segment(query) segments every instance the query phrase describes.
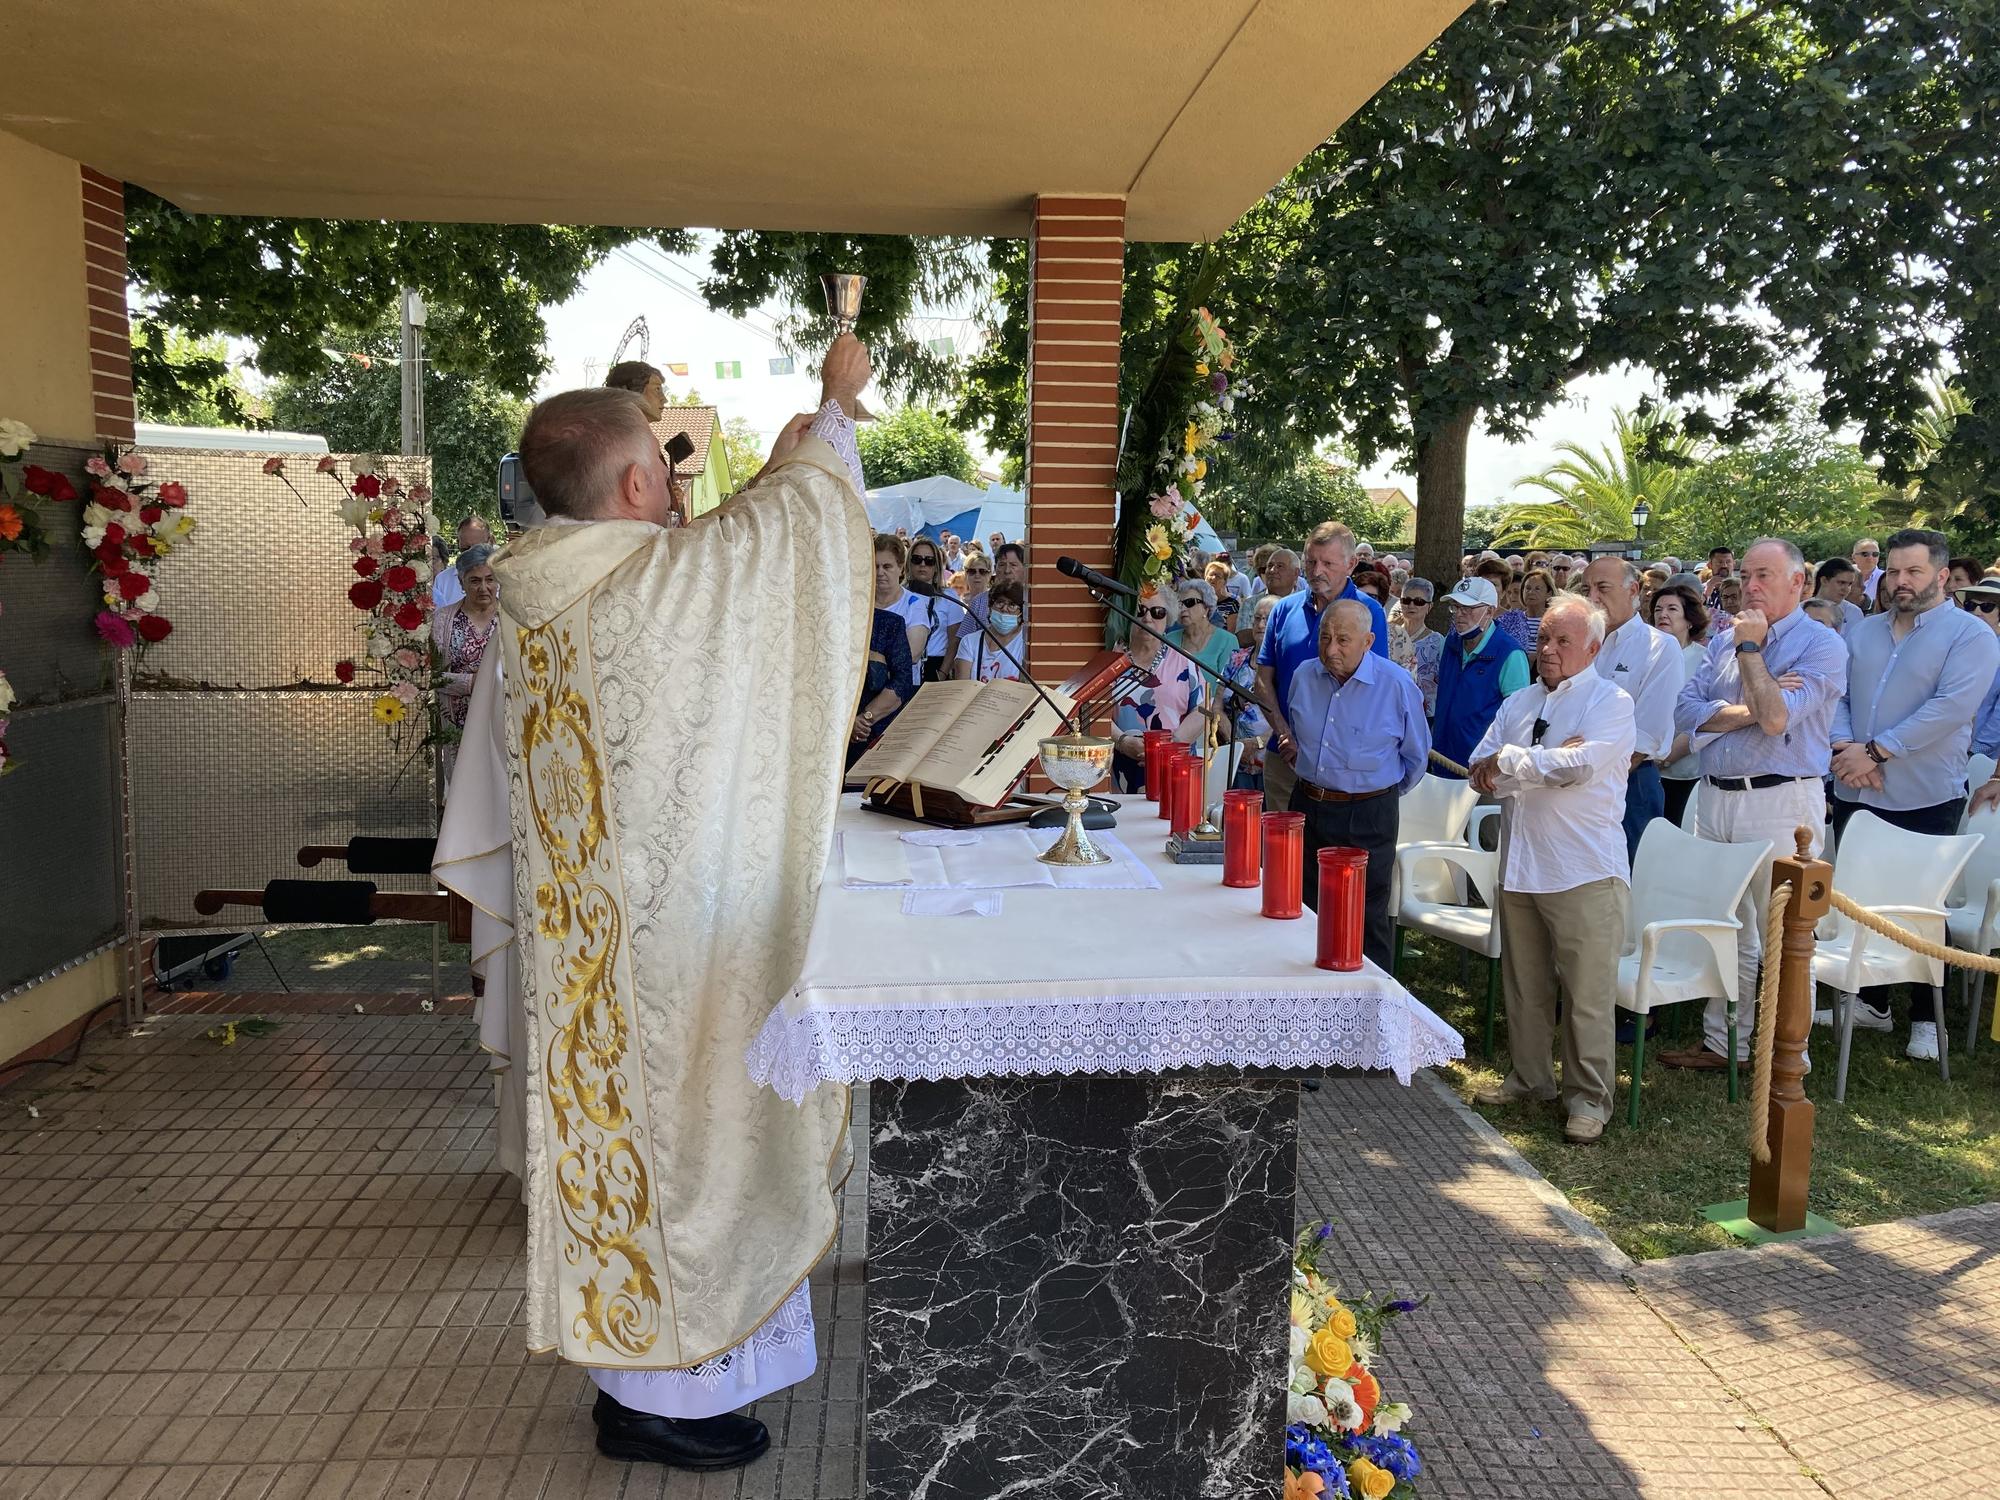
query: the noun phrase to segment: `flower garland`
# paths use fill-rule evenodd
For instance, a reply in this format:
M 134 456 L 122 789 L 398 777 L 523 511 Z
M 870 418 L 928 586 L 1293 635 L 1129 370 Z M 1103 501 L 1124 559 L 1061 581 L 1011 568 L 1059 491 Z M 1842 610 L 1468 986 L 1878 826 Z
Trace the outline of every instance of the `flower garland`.
M 1421 1304 L 1400 1299 L 1373 1304 L 1344 1302 L 1317 1263 L 1333 1228 L 1324 1222 L 1302 1233 L 1296 1245 L 1290 1307 L 1290 1340 L 1284 1500 L 1315 1500 L 1326 1495 L 1362 1500 L 1401 1500 L 1415 1494 L 1414 1481 L 1423 1469 L 1414 1445 L 1399 1433 L 1412 1414 L 1405 1404 L 1383 1401 L 1381 1387 L 1371 1368 L 1387 1324 Z
M 20 550 L 36 555 L 46 547 L 34 505 L 26 503 L 26 468 L 19 461 L 36 440 L 34 431 L 19 421 L 0 418 L 0 552 Z M 4 671 L 0 669 L 0 776 L 9 773 L 16 765 L 7 748 L 8 714 L 17 697 Z
M 94 456 L 85 464 L 92 481 L 91 495 L 82 512 L 82 539 L 104 581 L 103 606 L 93 621 L 100 637 L 117 650 L 137 648 L 140 654 L 172 633 L 173 623 L 161 613 L 155 575 L 158 565 L 193 534 L 197 522 L 186 511 L 188 492 L 178 481 L 151 482 L 147 457 L 134 451 L 118 456 Z
M 353 684 L 364 671 L 380 684 L 371 704 L 373 716 L 401 749 L 413 711 L 427 700 L 433 681 L 432 616 L 430 548 L 435 521 L 430 508 L 431 489 L 422 483 L 406 488 L 398 477 L 378 474 L 380 459 L 366 454 L 352 461 L 353 483 L 341 485 L 340 514 L 358 534 L 347 542 L 355 580 L 346 591 L 350 602 L 362 615 L 363 652 L 334 664 L 334 675 L 341 684 Z M 274 456 L 264 464 L 265 473 L 280 478 L 304 504 L 305 499 L 284 472 L 284 459 Z M 340 484 L 337 459 L 328 454 L 318 460 L 314 471 Z
M 1141 597 L 1167 590 L 1184 572 L 1190 539 L 1201 523 L 1200 505 L 1210 464 L 1206 453 L 1216 443 L 1230 440 L 1226 419 L 1236 404 L 1228 373 L 1235 363 L 1235 351 L 1224 330 L 1205 307 L 1195 309 L 1192 333 L 1197 346 L 1192 379 L 1186 393 L 1188 411 L 1181 429 L 1164 440 L 1148 477 L 1146 504 L 1154 520 L 1144 528 L 1136 570 Z

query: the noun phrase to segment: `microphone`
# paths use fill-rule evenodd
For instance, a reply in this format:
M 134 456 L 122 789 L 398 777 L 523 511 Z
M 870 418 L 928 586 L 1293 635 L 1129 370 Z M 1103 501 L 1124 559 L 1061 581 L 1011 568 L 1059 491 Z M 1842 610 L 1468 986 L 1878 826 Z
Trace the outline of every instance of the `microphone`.
M 1056 561 L 1055 567 L 1059 573 L 1077 580 L 1096 590 L 1116 593 L 1134 598 L 1138 597 L 1137 590 L 1121 581 L 1089 567 L 1073 557 L 1061 556 Z

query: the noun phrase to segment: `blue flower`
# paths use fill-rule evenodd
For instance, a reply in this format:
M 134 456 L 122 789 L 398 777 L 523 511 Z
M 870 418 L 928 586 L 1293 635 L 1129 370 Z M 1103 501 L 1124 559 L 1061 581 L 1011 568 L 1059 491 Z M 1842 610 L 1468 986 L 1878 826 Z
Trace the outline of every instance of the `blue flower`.
M 1317 1228 L 1315 1232 L 1315 1238 L 1322 1242 L 1329 1238 L 1332 1232 L 1332 1225 L 1330 1221 L 1324 1221 Z
M 1399 1299 L 1386 1303 L 1384 1311 L 1395 1314 L 1404 1314 L 1412 1312 L 1418 1309 L 1421 1303 L 1408 1299 Z
M 1326 1442 L 1312 1434 L 1311 1430 L 1302 1424 L 1294 1424 L 1286 1428 L 1287 1458 L 1301 1467 L 1323 1473 L 1326 1469 L 1338 1467 Z
M 1376 1465 L 1392 1473 L 1398 1481 L 1410 1481 L 1422 1471 L 1422 1465 L 1414 1445 L 1407 1439 L 1399 1435 L 1359 1436 L 1352 1439 L 1352 1446 Z
M 1329 1497 L 1339 1497 L 1339 1500 L 1350 1500 L 1352 1492 L 1345 1470 L 1335 1462 L 1323 1470 L 1317 1470 L 1323 1481 L 1323 1495 Z

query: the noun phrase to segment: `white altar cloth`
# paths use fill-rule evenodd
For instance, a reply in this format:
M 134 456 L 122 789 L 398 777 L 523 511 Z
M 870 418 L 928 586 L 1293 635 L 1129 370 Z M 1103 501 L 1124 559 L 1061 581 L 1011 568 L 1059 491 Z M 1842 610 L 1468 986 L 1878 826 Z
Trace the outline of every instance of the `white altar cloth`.
M 800 980 L 772 1012 L 746 1057 L 751 1077 L 796 1101 L 823 1082 L 1158 1071 L 1203 1066 L 1298 1068 L 1340 1066 L 1389 1071 L 1406 1084 L 1417 1069 L 1464 1056 L 1460 1035 L 1373 963 L 1354 973 L 1333 973 L 1314 966 L 1315 918 L 1279 922 L 1261 917 L 1259 890 L 1223 888 L 1218 866 L 1175 866 L 1163 854 L 1166 826 L 1144 799 L 1131 798 L 1120 813 L 1118 835 L 1160 882 L 1160 890 L 1021 888 L 1006 891 L 1004 918 L 964 929 L 902 912 L 902 887 L 843 890 L 837 840 Z M 845 797 L 837 827 L 870 832 L 895 823 Z

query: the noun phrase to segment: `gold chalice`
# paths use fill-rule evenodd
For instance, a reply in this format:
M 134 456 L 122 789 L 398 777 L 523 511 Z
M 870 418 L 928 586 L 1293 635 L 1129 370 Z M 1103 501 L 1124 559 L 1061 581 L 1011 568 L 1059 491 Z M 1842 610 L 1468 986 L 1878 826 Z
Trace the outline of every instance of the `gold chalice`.
M 1100 782 L 1109 773 L 1114 747 L 1112 739 L 1083 735 L 1065 735 L 1039 740 L 1040 766 L 1047 778 L 1065 792 L 1064 805 L 1069 817 L 1063 833 L 1050 848 L 1037 857 L 1042 862 L 1060 866 L 1091 866 L 1111 863 L 1113 859 L 1092 844 L 1081 818 L 1088 805 L 1087 790 Z

